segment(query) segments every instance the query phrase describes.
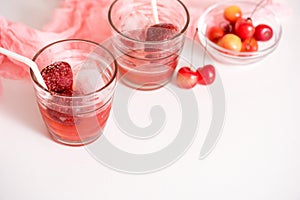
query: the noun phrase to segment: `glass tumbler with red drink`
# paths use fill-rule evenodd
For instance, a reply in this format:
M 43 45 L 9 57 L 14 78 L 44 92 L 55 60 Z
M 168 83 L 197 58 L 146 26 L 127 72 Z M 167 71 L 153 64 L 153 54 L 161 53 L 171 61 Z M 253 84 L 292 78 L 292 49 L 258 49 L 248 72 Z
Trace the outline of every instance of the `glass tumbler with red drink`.
M 117 65 L 115 58 L 106 48 L 94 42 L 85 40 L 73 39 L 68 39 L 55 42 L 46 46 L 37 52 L 33 59 L 39 68 L 48 88 L 44 88 L 40 85 L 32 71 L 31 74 L 38 105 L 43 119 L 50 134 L 55 141 L 65 144 L 75 146 L 88 144 L 96 140 L 103 132 L 105 125 L 110 113 L 116 83 Z
M 170 81 L 174 71 L 178 63 L 179 57 L 184 45 L 184 34 L 189 24 L 189 14 L 185 5 L 180 0 L 169 0 L 159 1 L 154 5 L 152 0 L 115 0 L 110 7 L 108 15 L 113 34 L 112 44 L 114 54 L 118 61 L 121 81 L 132 88 L 144 90 L 151 90 L 159 88 L 163 86 Z

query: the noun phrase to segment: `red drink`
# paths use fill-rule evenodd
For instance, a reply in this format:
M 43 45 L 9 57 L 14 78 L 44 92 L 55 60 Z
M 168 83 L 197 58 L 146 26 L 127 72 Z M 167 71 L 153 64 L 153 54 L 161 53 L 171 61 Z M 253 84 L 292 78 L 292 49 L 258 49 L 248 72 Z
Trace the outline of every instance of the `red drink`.
M 33 59 L 37 64 L 41 71 L 48 88 L 43 88 L 37 81 L 32 70 L 31 73 L 38 105 L 45 124 L 50 134 L 54 140 L 67 145 L 84 145 L 94 141 L 103 133 L 105 125 L 110 113 L 112 101 L 116 84 L 117 64 L 113 55 L 104 47 L 94 42 L 76 39 L 68 39 L 55 42 L 43 48 L 35 55 Z
M 146 41 L 146 34 L 145 30 L 136 30 L 125 33 L 132 39 L 115 37 L 117 38 L 113 43 L 114 48 L 117 55 L 120 55 L 117 57 L 119 68 L 120 75 L 120 80 L 131 87 L 138 89 L 144 90 L 155 89 L 161 87 L 169 82 L 178 63 L 179 55 L 182 49 L 183 42 L 181 37 L 167 42 L 159 41 Z
M 112 41 L 113 50 L 117 58 L 121 75 L 121 81 L 133 88 L 144 90 L 151 90 L 161 87 L 169 82 L 177 65 L 179 57 L 184 45 L 184 35 L 189 23 L 189 14 L 187 9 L 181 1 L 177 0 L 167 0 L 157 4 L 158 15 L 155 21 L 153 17 L 153 8 L 150 0 L 139 0 L 135 1 L 127 0 L 116 0 L 111 4 L 108 15 L 109 22 L 114 34 Z
M 124 55 L 118 58 L 119 71 L 121 75 L 120 79 L 126 84 L 138 89 L 145 89 L 149 88 L 151 89 L 160 87 L 166 84 L 170 80 L 177 65 L 179 56 L 176 54 L 169 55 L 163 59 L 155 59 L 151 58 L 151 52 L 147 52 L 143 50 L 139 51 L 131 52 L 130 56 Z M 136 58 L 132 58 L 133 55 Z M 137 59 L 138 56 L 141 59 Z
M 82 140 L 86 144 L 91 142 L 95 140 L 102 134 L 111 109 L 111 102 L 108 102 L 105 106 L 95 111 L 89 113 L 79 114 L 72 114 L 72 109 L 70 108 L 68 113 L 60 112 L 47 108 L 39 103 L 39 108 L 44 121 L 47 126 L 48 130 L 51 134 L 54 139 L 58 141 L 63 141 L 63 143 L 73 144 L 82 144 Z

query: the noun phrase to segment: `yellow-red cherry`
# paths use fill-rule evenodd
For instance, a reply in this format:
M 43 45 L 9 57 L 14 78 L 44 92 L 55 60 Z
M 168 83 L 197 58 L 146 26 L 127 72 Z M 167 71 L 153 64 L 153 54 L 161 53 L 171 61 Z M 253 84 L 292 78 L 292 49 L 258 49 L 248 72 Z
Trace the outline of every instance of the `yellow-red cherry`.
M 225 19 L 232 23 L 235 23 L 238 19 L 242 17 L 242 11 L 240 7 L 236 5 L 231 5 L 229 6 L 224 9 L 224 13 L 223 14 Z
M 236 36 L 238 35 L 233 34 L 229 33 L 231 34 L 227 34 L 223 36 L 219 43 L 220 46 L 226 49 L 238 52 L 240 51 L 242 46 L 242 42 L 240 38 L 240 37 Z
M 202 85 L 208 85 L 212 84 L 215 80 L 216 77 L 215 68 L 212 64 L 207 64 L 202 67 L 197 69 L 197 71 L 199 74 L 198 83 Z
M 191 67 L 186 66 L 181 68 L 178 71 L 176 79 L 177 85 L 182 88 L 189 89 L 194 87 L 198 82 L 199 75 L 197 71 L 193 71 L 191 68 Z
M 258 43 L 256 39 L 254 38 L 249 38 L 245 39 L 242 43 L 241 53 L 242 52 L 254 52 L 258 51 Z
M 212 26 L 214 27 L 211 27 L 208 29 L 206 34 L 209 39 L 210 40 L 215 43 L 217 43 L 219 40 L 220 39 L 225 35 L 224 29 L 220 27 L 216 26 Z

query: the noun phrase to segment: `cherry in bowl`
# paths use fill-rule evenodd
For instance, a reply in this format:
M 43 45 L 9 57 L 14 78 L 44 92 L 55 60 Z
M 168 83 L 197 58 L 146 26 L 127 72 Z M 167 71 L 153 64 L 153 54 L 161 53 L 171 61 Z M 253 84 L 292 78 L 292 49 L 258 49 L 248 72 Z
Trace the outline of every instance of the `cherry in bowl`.
M 248 65 L 260 61 L 272 53 L 277 47 L 280 41 L 282 34 L 282 29 L 280 21 L 272 10 L 265 4 L 258 5 L 258 2 L 244 1 L 227 1 L 225 2 L 216 3 L 207 8 L 199 18 L 197 26 L 199 28 L 198 37 L 203 46 L 207 46 L 207 52 L 214 61 L 227 65 Z M 222 31 L 218 31 L 218 34 L 212 34 L 210 30 L 213 29 L 217 30 L 221 26 L 224 35 L 221 35 Z M 233 6 L 230 11 L 226 19 L 225 15 L 225 10 Z M 240 40 L 233 36 L 233 35 L 237 36 Z

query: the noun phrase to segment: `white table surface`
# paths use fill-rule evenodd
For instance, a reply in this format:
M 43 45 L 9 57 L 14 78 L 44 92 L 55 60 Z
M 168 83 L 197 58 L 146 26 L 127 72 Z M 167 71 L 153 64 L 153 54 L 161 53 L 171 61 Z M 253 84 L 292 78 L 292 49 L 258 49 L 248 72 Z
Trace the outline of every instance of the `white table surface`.
M 148 174 L 136 175 L 118 172 L 103 165 L 93 158 L 84 147 L 69 147 L 55 143 L 49 137 L 36 105 L 30 81 L 2 80 L 4 90 L 0 102 L 0 200 L 42 200 L 65 199 L 80 200 L 84 199 L 93 200 L 99 199 L 112 200 L 123 199 L 142 200 L 164 199 L 181 200 L 185 199 L 194 200 L 198 199 L 213 200 L 227 199 L 234 200 L 300 200 L 300 104 L 300 81 L 299 76 L 300 72 L 299 61 L 300 50 L 299 41 L 300 30 L 299 25 L 300 14 L 297 10 L 300 6 L 299 0 L 290 0 L 285 2 L 295 9 L 291 16 L 282 18 L 283 36 L 278 49 L 263 61 L 247 69 L 218 67 L 219 78 L 222 80 L 226 97 L 226 119 L 221 138 L 212 153 L 203 160 L 198 160 L 199 152 L 205 136 L 206 128 L 204 123 L 204 131 L 200 131 L 188 151 L 174 164 L 160 171 Z M 36 10 L 36 6 L 40 6 L 42 12 L 36 14 L 43 16 L 54 8 L 57 2 L 53 1 L 36 1 L 0 0 L 0 14 L 12 19 L 22 21 L 33 26 L 38 26 L 49 19 L 34 17 L 41 20 L 34 23 L 31 19 L 20 16 L 27 14 L 21 10 L 28 9 Z M 119 141 L 120 147 L 132 151 L 138 151 L 139 142 L 125 136 L 119 136 L 125 140 Z M 154 138 L 142 150 L 146 152 L 165 145 L 167 141 L 160 142 Z M 198 87 L 194 90 L 202 95 L 205 108 L 207 95 L 203 88 Z M 116 128 L 112 116 L 107 125 L 107 134 Z M 133 116 L 136 110 L 134 105 L 131 109 Z M 205 119 L 205 110 L 200 118 Z M 142 106 L 142 102 L 136 102 L 138 106 Z M 49 6 L 49 10 L 45 9 L 45 5 Z M 12 9 L 17 7 L 18 13 Z M 147 104 L 152 100 L 148 98 Z M 134 147 L 128 146 L 130 142 Z

